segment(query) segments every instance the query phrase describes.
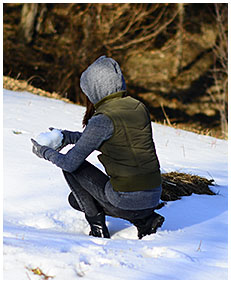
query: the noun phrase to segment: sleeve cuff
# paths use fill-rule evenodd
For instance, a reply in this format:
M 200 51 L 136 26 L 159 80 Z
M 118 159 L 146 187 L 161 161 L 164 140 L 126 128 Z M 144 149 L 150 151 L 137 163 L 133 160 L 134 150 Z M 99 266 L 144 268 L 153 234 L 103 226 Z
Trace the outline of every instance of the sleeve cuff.
M 50 153 L 56 151 L 51 148 L 46 146 L 42 146 L 41 151 L 41 155 L 42 155 L 44 159 L 49 160 L 49 151 Z

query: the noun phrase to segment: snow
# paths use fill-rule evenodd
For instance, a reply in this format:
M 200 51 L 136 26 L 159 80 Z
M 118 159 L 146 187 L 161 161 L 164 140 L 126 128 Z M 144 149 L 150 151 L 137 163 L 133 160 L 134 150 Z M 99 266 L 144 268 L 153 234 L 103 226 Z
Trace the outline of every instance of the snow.
M 3 170 L 4 183 L 3 198 L 4 202 L 3 213 L 3 275 L 5 280 L 41 280 L 42 276 L 33 273 L 31 269 L 38 268 L 46 275 L 54 277 L 49 280 L 164 280 L 197 280 L 201 279 L 212 280 L 228 280 L 228 145 L 227 141 L 180 130 L 153 123 L 154 138 L 162 172 L 177 171 L 195 174 L 215 180 L 216 186 L 211 188 L 218 194 L 214 196 L 202 195 L 194 195 L 169 203 L 157 212 L 167 219 L 157 233 L 138 240 L 136 228 L 126 221 L 117 218 L 107 217 L 107 223 L 112 239 L 88 237 L 89 227 L 82 212 L 74 211 L 68 204 L 67 197 L 70 191 L 59 168 L 47 161 L 36 157 L 32 152 L 31 138 L 51 127 L 76 131 L 82 131 L 81 123 L 85 108 L 58 100 L 38 96 L 24 92 L 14 92 L 4 89 L 3 98 L 3 158 L 4 163 Z M 98 152 L 94 152 L 87 159 L 103 170 L 97 158 Z
M 44 145 L 52 148 L 55 149 L 59 148 L 62 145 L 63 135 L 61 131 L 61 130 L 56 129 L 52 129 L 52 131 L 48 132 L 43 132 L 38 135 L 35 139 L 40 145 Z

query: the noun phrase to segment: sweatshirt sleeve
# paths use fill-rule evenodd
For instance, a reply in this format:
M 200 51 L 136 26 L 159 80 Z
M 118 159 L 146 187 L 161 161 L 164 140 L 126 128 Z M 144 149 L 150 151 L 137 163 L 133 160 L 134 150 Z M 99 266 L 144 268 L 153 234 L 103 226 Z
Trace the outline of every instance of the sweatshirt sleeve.
M 54 150 L 50 148 L 46 148 L 43 153 L 44 158 L 50 161 L 57 166 L 64 170 L 64 171 L 71 172 L 75 171 L 82 163 L 93 151 L 98 149 L 104 141 L 108 139 L 113 135 L 114 129 L 113 123 L 111 119 L 103 114 L 101 114 L 92 117 L 89 121 L 88 124 L 82 134 L 78 139 L 74 147 L 69 150 L 66 154 L 63 154 Z

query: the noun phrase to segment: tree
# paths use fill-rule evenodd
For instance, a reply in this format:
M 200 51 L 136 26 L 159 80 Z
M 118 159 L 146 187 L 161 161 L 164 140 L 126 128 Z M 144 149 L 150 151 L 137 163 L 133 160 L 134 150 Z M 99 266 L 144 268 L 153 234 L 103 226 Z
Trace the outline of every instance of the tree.
M 38 3 L 24 3 L 22 7 L 21 18 L 19 26 L 19 33 L 22 39 L 26 44 L 30 44 L 32 41 L 35 34 L 35 32 L 39 32 L 40 30 L 41 24 L 46 14 L 47 10 L 46 4 Z
M 212 70 L 212 74 L 215 84 L 212 89 L 209 93 L 214 103 L 219 104 L 220 123 L 223 136 L 227 139 L 228 133 L 228 4 L 218 4 L 214 4 L 215 8 L 214 19 L 215 17 L 217 32 L 217 38 L 216 43 L 213 48 L 214 57 L 215 62 Z
M 169 4 L 148 4 L 146 3 L 134 4 L 127 3 L 123 4 L 107 4 L 103 3 L 95 4 L 90 3 L 84 4 L 71 4 L 64 6 L 65 12 L 62 17 L 65 22 L 65 31 L 58 39 L 56 45 L 51 42 L 46 42 L 43 47 L 41 40 L 45 40 L 47 21 L 49 21 L 53 7 L 49 8 L 49 4 L 40 4 L 23 4 L 22 9 L 20 26 L 20 30 L 26 44 L 30 43 L 33 48 L 45 54 L 54 53 L 49 55 L 58 63 L 65 58 L 65 66 L 57 75 L 57 91 L 63 95 L 81 104 L 84 102 L 84 97 L 81 93 L 79 86 L 79 78 L 83 70 L 99 56 L 103 54 L 113 56 L 118 60 L 125 57 L 128 51 L 136 48 L 140 46 L 144 49 L 153 45 L 155 38 L 166 30 L 168 26 L 173 23 L 178 13 L 178 9 L 175 9 L 175 5 Z
M 184 3 L 177 3 L 179 19 L 178 22 L 178 27 L 176 37 L 177 43 L 176 50 L 177 48 L 176 56 L 177 54 L 176 67 L 176 74 L 180 74 L 178 73 L 180 72 L 182 67 L 183 53 L 183 42 L 184 26 L 183 28 L 184 20 Z

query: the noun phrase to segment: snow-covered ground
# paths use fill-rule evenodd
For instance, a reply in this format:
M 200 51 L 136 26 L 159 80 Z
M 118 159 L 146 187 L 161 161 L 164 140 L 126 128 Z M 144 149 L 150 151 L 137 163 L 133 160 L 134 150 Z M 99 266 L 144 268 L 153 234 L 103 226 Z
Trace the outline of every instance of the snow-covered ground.
M 38 158 L 31 151 L 31 137 L 35 137 L 41 132 L 47 131 L 49 127 L 82 131 L 81 121 L 85 109 L 82 107 L 24 92 L 20 93 L 4 90 L 3 107 L 3 135 L 4 139 L 3 148 L 4 205 L 3 220 L 3 271 L 4 279 L 23 280 L 39 280 L 43 277 L 35 274 L 30 270 L 38 267 L 45 275 L 53 276 L 52 280 L 121 280 L 161 280 L 198 279 L 219 280 L 228 278 L 228 147 L 227 141 L 171 128 L 153 123 L 154 138 L 161 165 L 162 172 L 177 171 L 195 174 L 215 180 L 216 184 L 212 189 L 219 194 L 214 196 L 202 195 L 194 195 L 169 203 L 159 211 L 167 220 L 157 233 L 138 240 L 136 229 L 129 222 L 107 216 L 107 222 L 112 238 L 107 240 L 88 236 L 89 228 L 83 214 L 74 210 L 68 205 L 67 198 L 69 190 L 60 169 L 49 162 Z M 101 169 L 96 152 L 87 158 Z

